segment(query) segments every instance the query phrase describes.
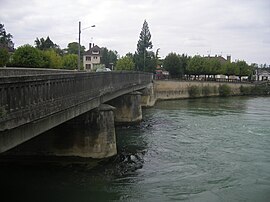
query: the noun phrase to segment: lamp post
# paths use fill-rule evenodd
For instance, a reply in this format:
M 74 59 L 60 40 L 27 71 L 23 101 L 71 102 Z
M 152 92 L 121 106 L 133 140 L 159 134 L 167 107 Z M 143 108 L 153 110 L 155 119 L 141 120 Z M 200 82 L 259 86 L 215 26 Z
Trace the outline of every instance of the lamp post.
M 80 42 L 81 28 L 81 23 L 79 20 L 79 31 L 78 46 L 78 68 L 77 66 L 79 72 L 80 68 Z M 85 29 L 81 29 L 83 30 L 93 27 L 95 27 L 95 25 L 92 25 L 92 26 L 84 28 Z
M 79 32 L 78 45 L 78 72 L 80 69 L 80 41 L 81 27 L 81 23 L 79 20 Z

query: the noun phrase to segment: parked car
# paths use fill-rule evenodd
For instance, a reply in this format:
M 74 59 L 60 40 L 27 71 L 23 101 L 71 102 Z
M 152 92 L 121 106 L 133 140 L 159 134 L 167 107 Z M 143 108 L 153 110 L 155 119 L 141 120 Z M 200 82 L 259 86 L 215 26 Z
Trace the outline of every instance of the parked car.
M 99 68 L 95 71 L 98 72 L 108 72 L 112 70 L 108 68 L 107 68 Z

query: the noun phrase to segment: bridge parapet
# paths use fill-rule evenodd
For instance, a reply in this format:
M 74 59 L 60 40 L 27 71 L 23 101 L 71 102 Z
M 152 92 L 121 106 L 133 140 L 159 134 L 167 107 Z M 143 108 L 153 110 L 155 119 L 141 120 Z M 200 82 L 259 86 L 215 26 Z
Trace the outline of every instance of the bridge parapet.
M 152 74 L 139 72 L 102 72 L 98 73 L 80 72 L 71 72 L 73 73 L 55 74 L 29 75 L 23 75 L 3 77 L 0 78 L 0 132 L 6 130 L 11 129 L 30 122 L 49 116 L 53 114 L 90 101 L 93 99 L 100 99 L 100 103 L 104 103 L 110 99 L 117 97 L 117 92 L 132 88 L 135 90 L 142 88 L 152 82 Z

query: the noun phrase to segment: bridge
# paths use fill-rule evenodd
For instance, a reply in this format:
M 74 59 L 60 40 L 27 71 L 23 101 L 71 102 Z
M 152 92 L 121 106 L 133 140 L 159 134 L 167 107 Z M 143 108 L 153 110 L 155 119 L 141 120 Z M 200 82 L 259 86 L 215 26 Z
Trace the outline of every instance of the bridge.
M 97 73 L 70 71 L 61 71 L 28 69 L 2 68 L 0 71 L 0 153 L 4 152 L 54 127 L 66 122 L 72 125 L 79 122 L 81 124 L 88 123 L 89 128 L 86 136 L 79 138 L 79 142 L 73 144 L 73 148 L 70 148 L 57 153 L 65 155 L 76 155 L 86 157 L 104 157 L 116 154 L 115 137 L 107 138 L 104 139 L 104 133 L 114 136 L 114 121 L 123 122 L 127 119 L 127 108 L 132 108 L 131 116 L 137 115 L 137 117 L 133 117 L 131 121 L 138 121 L 141 117 L 141 112 L 134 112 L 134 108 L 140 110 L 141 104 L 142 94 L 136 91 L 146 89 L 152 82 L 152 74 L 139 72 L 101 72 Z M 95 139 L 89 136 L 95 130 L 95 136 L 103 136 Z M 93 146 L 95 151 L 87 152 L 86 149 Z M 109 149 L 103 149 L 104 145 L 114 149 L 113 153 Z M 134 107 L 133 100 L 137 101 L 138 106 Z

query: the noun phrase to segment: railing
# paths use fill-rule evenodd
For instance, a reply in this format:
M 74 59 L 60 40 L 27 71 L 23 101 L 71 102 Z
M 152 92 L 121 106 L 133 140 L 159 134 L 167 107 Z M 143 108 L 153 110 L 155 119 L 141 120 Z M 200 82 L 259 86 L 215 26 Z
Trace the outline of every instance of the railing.
M 107 93 L 112 93 L 121 89 L 131 87 L 135 85 L 142 85 L 151 83 L 153 74 L 137 72 L 105 72 L 99 73 L 73 72 L 75 73 L 53 74 L 49 74 L 25 76 L 1 77 L 0 80 L 0 131 L 10 128 L 9 120 L 16 120 L 17 124 L 19 125 L 38 119 L 45 117 L 49 115 L 76 105 L 83 103 Z

